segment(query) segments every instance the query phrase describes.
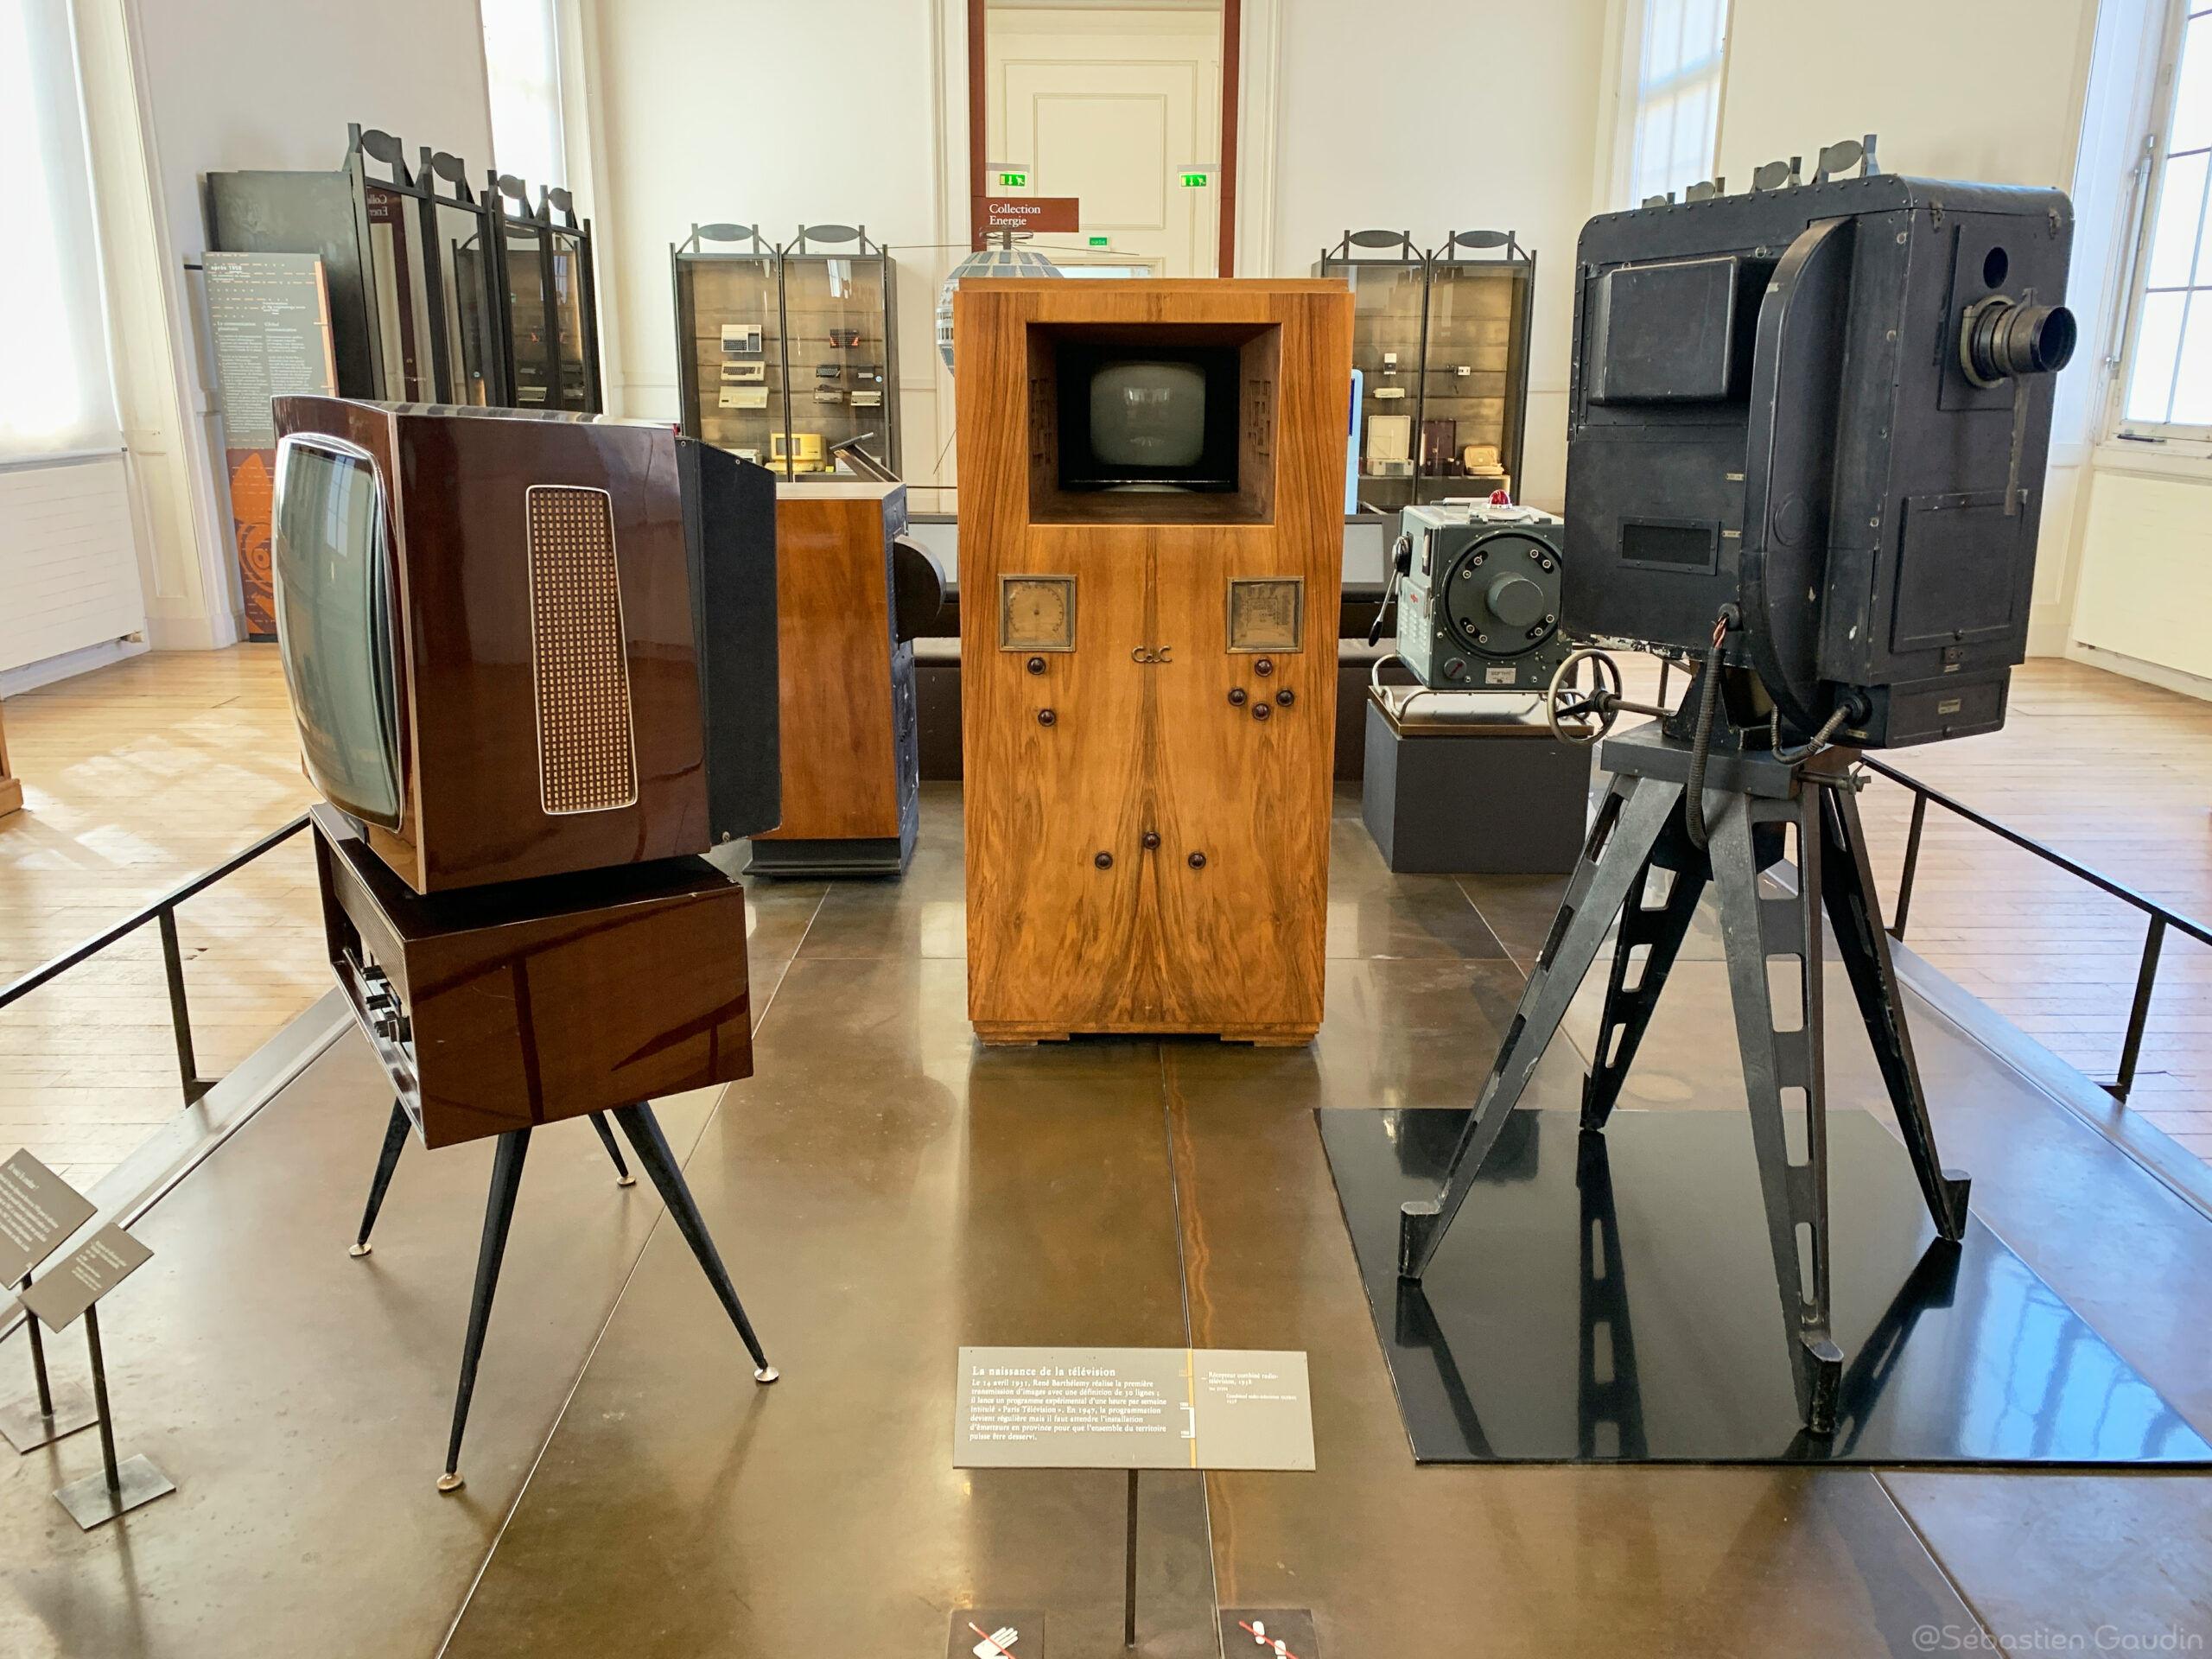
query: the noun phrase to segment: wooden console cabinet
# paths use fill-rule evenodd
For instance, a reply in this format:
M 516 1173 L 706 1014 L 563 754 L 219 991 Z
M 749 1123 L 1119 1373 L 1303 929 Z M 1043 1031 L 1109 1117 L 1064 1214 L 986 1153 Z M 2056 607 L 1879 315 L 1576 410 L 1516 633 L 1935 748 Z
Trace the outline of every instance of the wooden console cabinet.
M 21 809 L 23 798 L 21 783 L 11 772 L 8 760 L 3 722 L 0 722 L 0 816 L 4 816 Z
M 907 521 L 903 484 L 785 482 L 777 490 L 779 658 L 783 821 L 775 831 L 753 836 L 747 874 L 786 876 L 900 874 L 912 856 L 918 820 L 918 745 L 912 644 L 900 638 L 893 565 Z
M 1352 299 L 1341 283 L 1307 280 L 1006 281 L 964 285 L 957 296 L 963 752 L 970 1020 L 987 1044 L 1058 1039 L 1078 1033 L 1190 1033 L 1269 1044 L 1304 1044 L 1321 1021 Z M 1086 488 L 1063 452 L 1062 425 L 1101 383 L 1073 384 L 1107 353 L 1131 361 L 1180 350 L 1229 363 L 1205 393 L 1211 423 L 1224 395 L 1235 401 L 1235 480 L 1209 491 Z

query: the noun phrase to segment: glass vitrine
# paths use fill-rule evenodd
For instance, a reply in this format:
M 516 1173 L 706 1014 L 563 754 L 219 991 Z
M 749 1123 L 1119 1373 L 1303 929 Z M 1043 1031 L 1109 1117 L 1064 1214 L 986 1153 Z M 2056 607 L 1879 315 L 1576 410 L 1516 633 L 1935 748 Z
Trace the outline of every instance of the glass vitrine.
M 576 219 L 568 191 L 541 188 L 535 210 L 527 206 L 527 187 L 510 175 L 496 175 L 492 192 L 517 204 L 496 215 L 495 251 L 509 369 L 508 403 L 515 406 L 598 414 L 602 410 L 590 226 Z
M 855 450 L 895 476 L 900 465 L 896 390 L 895 278 L 893 261 L 858 227 L 803 226 L 791 243 L 772 246 L 752 226 L 718 224 L 694 226 L 690 240 L 672 252 L 683 430 L 796 480 L 832 475 L 841 446 Z
M 1408 505 L 1517 487 L 1524 434 L 1534 257 L 1507 232 L 1454 232 L 1440 252 L 1420 250 L 1403 232 L 1351 232 L 1315 265 L 1316 274 L 1350 283 L 1355 300 L 1353 362 L 1363 376 L 1358 493 L 1363 505 L 1391 512 Z

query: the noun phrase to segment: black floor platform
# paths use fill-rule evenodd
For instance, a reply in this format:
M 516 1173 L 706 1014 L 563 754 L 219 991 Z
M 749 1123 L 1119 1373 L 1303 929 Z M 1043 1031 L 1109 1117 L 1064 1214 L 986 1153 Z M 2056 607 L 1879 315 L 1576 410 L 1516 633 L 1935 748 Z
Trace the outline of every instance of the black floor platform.
M 1837 1434 L 1820 1440 L 1801 1433 L 1746 1114 L 1703 1110 L 1617 1112 L 1605 1134 L 1585 1136 L 1567 1110 L 1518 1110 L 1420 1287 L 1402 1287 L 1395 1272 L 1399 1204 L 1433 1194 L 1466 1114 L 1459 1110 L 1323 1110 L 1315 1113 L 1414 1458 L 1421 1462 L 1624 1461 L 2178 1465 L 2212 1463 L 2212 1448 L 1978 1218 L 1957 1249 L 1938 1244 L 1902 1147 L 1866 1112 L 1838 1110 L 1829 1117 L 1834 1337 L 1847 1357 Z

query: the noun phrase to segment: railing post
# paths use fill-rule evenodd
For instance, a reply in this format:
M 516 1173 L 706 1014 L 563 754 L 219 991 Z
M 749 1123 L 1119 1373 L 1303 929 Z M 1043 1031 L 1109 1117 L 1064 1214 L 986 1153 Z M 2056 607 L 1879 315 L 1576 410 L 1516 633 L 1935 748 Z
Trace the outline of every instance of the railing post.
M 2127 1101 L 2136 1073 L 2166 924 L 2164 915 L 2153 914 L 2147 931 L 2128 1027 L 2115 1083 L 2107 1090 L 2122 1104 Z
M 183 1096 L 187 1107 L 194 1104 L 208 1088 L 198 1076 L 174 907 L 164 907 L 157 913 Z
M 1897 898 L 1891 922 L 1887 931 L 1892 938 L 1902 941 L 1908 916 L 1926 814 L 1927 796 L 1916 789 L 1908 839 L 1901 874 Z

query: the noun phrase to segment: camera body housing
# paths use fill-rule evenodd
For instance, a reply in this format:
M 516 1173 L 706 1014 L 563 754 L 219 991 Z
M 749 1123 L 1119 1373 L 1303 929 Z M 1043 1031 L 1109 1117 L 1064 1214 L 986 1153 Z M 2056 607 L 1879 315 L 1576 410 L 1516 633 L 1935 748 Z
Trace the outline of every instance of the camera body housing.
M 1580 237 L 1569 420 L 1564 625 L 1568 633 L 1703 654 L 1726 613 L 1726 664 L 1751 671 L 1790 733 L 1808 734 L 1843 708 L 1837 742 L 1888 747 L 1996 729 L 2004 723 L 2009 672 L 2024 652 L 2056 371 L 2071 352 L 2075 327 L 2063 303 L 2072 228 L 2071 205 L 2060 191 L 1872 175 L 1644 208 L 1591 219 Z

